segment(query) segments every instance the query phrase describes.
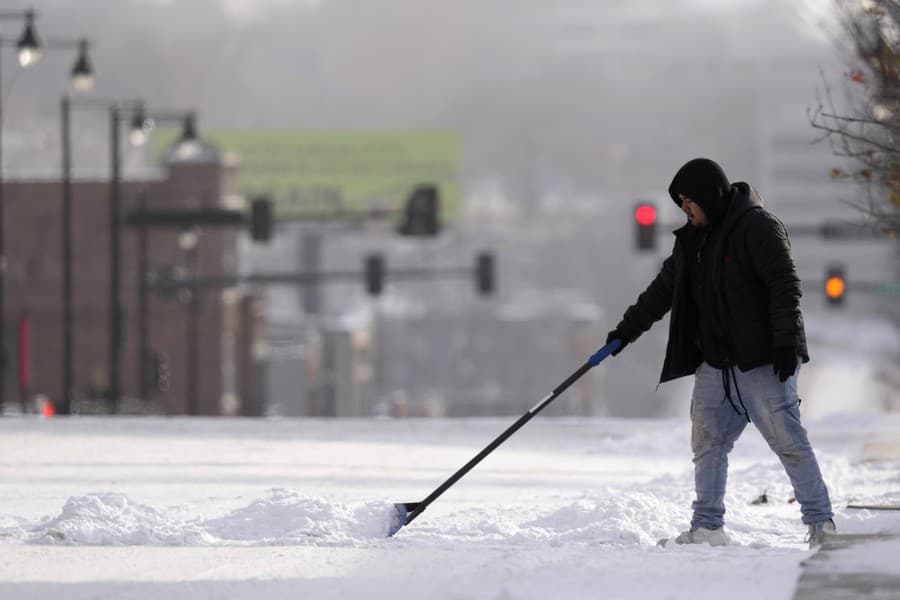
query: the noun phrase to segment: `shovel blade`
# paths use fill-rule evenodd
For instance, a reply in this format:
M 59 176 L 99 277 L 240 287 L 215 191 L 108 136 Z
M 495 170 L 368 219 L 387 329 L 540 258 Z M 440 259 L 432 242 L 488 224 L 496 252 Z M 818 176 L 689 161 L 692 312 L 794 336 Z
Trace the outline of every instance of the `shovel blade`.
M 409 516 L 416 508 L 420 503 L 397 503 L 393 505 L 393 509 L 391 514 L 391 518 L 389 526 L 388 537 L 391 537 L 399 531 L 408 521 Z

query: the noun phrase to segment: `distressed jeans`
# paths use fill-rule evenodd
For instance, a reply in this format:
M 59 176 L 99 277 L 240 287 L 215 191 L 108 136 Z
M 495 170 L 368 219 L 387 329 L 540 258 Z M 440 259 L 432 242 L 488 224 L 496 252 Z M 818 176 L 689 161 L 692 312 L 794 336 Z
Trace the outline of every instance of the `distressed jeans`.
M 695 465 L 695 481 L 696 499 L 693 504 L 692 527 L 719 528 L 724 524 L 724 502 L 729 452 L 748 423 L 744 411 L 783 464 L 801 508 L 803 523 L 808 524 L 833 518 L 830 499 L 806 431 L 800 421 L 796 372 L 784 382 L 779 381 L 770 364 L 745 372 L 735 367 L 726 371 L 734 376 L 730 383 L 732 402 L 726 398 L 724 371 L 703 363 L 696 372 L 691 407 L 693 461 Z

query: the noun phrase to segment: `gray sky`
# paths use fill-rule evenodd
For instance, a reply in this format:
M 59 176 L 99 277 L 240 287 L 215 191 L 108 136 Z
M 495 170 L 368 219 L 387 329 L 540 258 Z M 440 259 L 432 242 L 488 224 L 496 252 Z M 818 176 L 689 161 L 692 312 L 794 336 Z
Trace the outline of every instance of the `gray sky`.
M 534 0 L 36 0 L 40 29 L 46 37 L 90 36 L 98 80 L 94 97 L 144 99 L 154 108 L 197 109 L 200 128 L 339 129 L 396 129 L 449 127 L 460 131 L 466 143 L 466 176 L 475 179 L 499 173 L 515 188 L 539 185 L 586 189 L 634 187 L 637 177 L 657 178 L 671 170 L 674 152 L 713 154 L 746 164 L 744 146 L 722 133 L 751 124 L 761 91 L 791 96 L 797 122 L 804 121 L 803 107 L 814 103 L 819 66 L 832 67 L 840 60 L 821 23 L 831 0 L 643 0 L 566 0 L 552 3 Z M 48 52 L 39 67 L 25 73 L 13 73 L 11 52 L 4 53 L 5 158 L 10 171 L 57 163 L 58 99 L 73 58 L 65 52 Z M 103 166 L 103 117 L 78 114 L 75 142 L 99 149 L 80 153 L 77 167 Z M 781 90 L 768 84 L 773 75 L 796 72 L 810 82 L 799 89 Z

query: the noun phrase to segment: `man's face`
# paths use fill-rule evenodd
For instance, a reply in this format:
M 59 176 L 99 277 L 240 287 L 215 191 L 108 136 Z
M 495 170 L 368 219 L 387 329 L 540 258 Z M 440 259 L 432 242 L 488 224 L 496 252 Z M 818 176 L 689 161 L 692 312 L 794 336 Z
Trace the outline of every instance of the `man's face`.
M 679 193 L 679 198 L 681 201 L 681 209 L 686 214 L 689 221 L 696 227 L 702 227 L 707 225 L 708 221 L 704 211 L 699 205 L 695 203 L 689 198 Z

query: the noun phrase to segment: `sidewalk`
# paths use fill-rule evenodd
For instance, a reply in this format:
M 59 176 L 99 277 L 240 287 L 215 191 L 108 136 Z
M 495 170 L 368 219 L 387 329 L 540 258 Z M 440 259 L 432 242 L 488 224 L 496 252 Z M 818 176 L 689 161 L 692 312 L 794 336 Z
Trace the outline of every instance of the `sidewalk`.
M 846 600 L 863 598 L 882 599 L 900 599 L 900 570 L 897 565 L 900 554 L 900 537 L 889 535 L 852 534 L 848 535 L 836 535 L 826 539 L 819 550 L 802 564 L 802 571 L 793 600 Z
M 819 550 L 802 564 L 802 569 L 793 600 L 846 600 L 862 598 L 881 599 L 896 599 L 900 597 L 900 536 L 891 534 L 839 534 L 826 538 Z M 863 447 L 863 461 L 900 461 L 900 441 L 869 443 Z

